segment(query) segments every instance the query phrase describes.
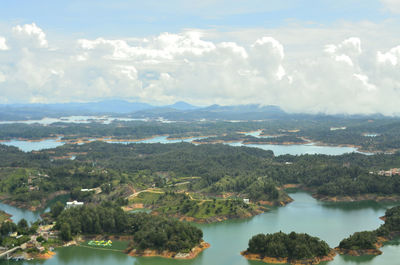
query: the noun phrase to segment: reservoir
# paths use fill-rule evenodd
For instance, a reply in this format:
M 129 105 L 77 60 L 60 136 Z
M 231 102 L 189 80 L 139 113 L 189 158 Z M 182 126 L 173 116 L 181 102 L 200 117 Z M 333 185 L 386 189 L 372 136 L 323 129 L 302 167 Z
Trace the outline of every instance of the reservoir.
M 36 211 L 32 211 L 25 209 L 19 208 L 0 202 L 0 210 L 1 210 L 11 215 L 11 219 L 12 219 L 14 223 L 18 223 L 19 220 L 24 219 L 28 221 L 28 223 L 32 223 L 36 221 L 42 217 L 39 216 L 43 213 L 50 211 L 50 209 L 51 205 L 55 203 L 56 201 L 60 201 L 63 203 L 67 203 L 65 202 L 69 200 L 69 195 L 60 195 L 51 200 L 49 200 L 45 208 L 43 209 L 39 209 Z
M 265 263 L 248 261 L 238 253 L 246 249 L 248 241 L 252 236 L 258 233 L 290 232 L 292 231 L 308 233 L 313 236 L 317 236 L 324 240 L 332 247 L 337 246 L 342 239 L 357 231 L 377 229 L 383 222 L 378 218 L 384 215 L 385 210 L 394 205 L 370 202 L 332 203 L 317 201 L 305 192 L 300 191 L 289 194 L 295 201 L 284 207 L 275 208 L 270 211 L 246 220 L 234 220 L 211 224 L 197 225 L 204 231 L 204 239 L 211 244 L 211 247 L 192 260 L 177 260 L 158 258 L 139 258 L 131 257 L 119 252 L 91 249 L 80 247 L 72 247 L 60 248 L 56 250 L 57 254 L 51 259 L 44 261 L 27 261 L 21 262 L 1 260 L 0 264 L 11 264 L 80 265 L 88 264 L 105 265 L 115 264 L 128 265 L 260 265 Z M 398 265 L 400 258 L 400 241 L 392 241 L 381 248 L 383 254 L 375 257 L 367 256 L 362 257 L 336 256 L 334 261 L 322 263 L 332 265 Z
M 293 145 L 282 145 L 260 144 L 255 144 L 245 145 L 240 142 L 236 142 L 234 143 L 226 143 L 232 146 L 241 146 L 254 147 L 266 150 L 272 150 L 276 156 L 287 154 L 293 155 L 310 154 L 340 155 L 347 153 L 357 152 L 357 149 L 353 147 L 335 146 L 319 146 L 312 143 Z M 64 144 L 66 144 L 58 139 L 47 139 L 45 140 L 35 141 L 17 140 L 13 140 L 0 143 L 3 144 L 17 147 L 23 151 L 26 152 L 55 148 Z M 200 139 L 202 137 L 197 137 L 182 139 L 168 139 L 167 136 L 157 136 L 155 137 L 135 142 L 129 141 L 126 142 L 122 141 L 108 141 L 112 143 L 126 144 L 131 143 L 162 143 L 166 144 L 170 143 L 189 142 Z

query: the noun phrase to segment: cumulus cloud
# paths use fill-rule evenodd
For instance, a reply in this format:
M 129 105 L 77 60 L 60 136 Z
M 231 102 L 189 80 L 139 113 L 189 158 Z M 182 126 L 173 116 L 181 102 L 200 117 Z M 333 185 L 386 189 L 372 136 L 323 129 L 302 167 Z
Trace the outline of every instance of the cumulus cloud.
M 38 27 L 35 23 L 31 23 L 33 24 L 26 24 L 22 26 L 18 25 L 14 27 L 13 28 L 13 32 L 16 34 L 14 35 L 24 41 L 30 41 L 34 43 L 37 47 L 43 48 L 47 48 L 48 46 L 48 42 L 46 38 L 46 36 L 42 29 Z
M 399 64 L 400 56 L 400 46 L 396 46 L 389 51 L 388 52 L 384 52 L 378 51 L 377 56 L 377 58 L 378 62 L 383 64 L 388 63 L 394 66 L 398 65 Z
M 334 42 L 326 43 L 304 56 L 297 56 L 292 51 L 294 45 L 287 45 L 273 34 L 261 34 L 247 42 L 238 42 L 228 37 L 222 41 L 211 38 L 203 31 L 193 30 L 177 33 L 163 33 L 157 36 L 142 38 L 109 39 L 105 38 L 70 40 L 58 47 L 47 40 L 44 31 L 33 23 L 14 27 L 7 38 L 7 43 L 0 38 L 0 49 L 3 42 L 6 48 L 0 51 L 0 79 L 1 101 L 6 102 L 47 102 L 88 101 L 114 97 L 164 104 L 182 100 L 195 104 L 245 104 L 254 103 L 266 105 L 278 105 L 290 112 L 329 113 L 382 113 L 388 115 L 399 115 L 396 99 L 400 99 L 400 45 L 387 49 L 373 49 L 360 37 L 348 37 Z

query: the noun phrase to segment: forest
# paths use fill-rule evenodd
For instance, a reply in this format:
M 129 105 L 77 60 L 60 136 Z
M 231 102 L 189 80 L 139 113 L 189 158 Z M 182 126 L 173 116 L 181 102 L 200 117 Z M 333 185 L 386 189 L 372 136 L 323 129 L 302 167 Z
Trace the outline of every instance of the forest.
M 244 146 L 236 147 L 220 144 L 208 144 L 196 145 L 188 143 L 164 144 L 114 144 L 99 142 L 79 145 L 70 144 L 51 149 L 25 153 L 14 147 L 0 145 L 0 192 L 4 198 L 24 207 L 37 206 L 43 208 L 48 197 L 56 192 L 69 193 L 73 198 L 87 202 L 100 202 L 106 200 L 120 200 L 120 204 L 129 203 L 123 200 L 134 192 L 157 187 L 161 193 L 181 191 L 191 193 L 191 198 L 202 200 L 209 200 L 225 198 L 232 200 L 248 198 L 251 203 L 266 201 L 273 205 L 280 205 L 291 200 L 282 187 L 286 184 L 295 184 L 310 191 L 316 196 L 354 196 L 372 194 L 383 196 L 400 196 L 400 175 L 387 176 L 378 172 L 397 167 L 400 163 L 399 153 L 387 154 L 366 155 L 355 153 L 337 156 L 319 155 L 306 155 L 294 156 L 290 155 L 274 156 L 273 152 Z M 185 213 L 195 215 L 196 201 L 189 200 L 186 204 L 191 209 Z M 216 209 L 223 206 L 218 212 L 223 212 L 224 205 L 217 201 L 215 211 L 211 202 L 209 212 L 216 215 Z M 169 204 L 162 212 L 172 214 L 178 208 Z M 85 189 L 98 188 L 100 193 L 79 191 Z M 68 159 L 68 154 L 75 154 L 75 160 Z M 207 210 L 198 208 L 201 213 Z M 182 213 L 181 207 L 177 212 Z

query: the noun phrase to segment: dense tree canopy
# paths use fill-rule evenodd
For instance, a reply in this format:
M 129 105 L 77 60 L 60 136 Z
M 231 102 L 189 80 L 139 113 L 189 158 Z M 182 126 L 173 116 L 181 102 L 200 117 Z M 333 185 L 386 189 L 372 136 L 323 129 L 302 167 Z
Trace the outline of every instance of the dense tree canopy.
M 249 241 L 249 246 L 247 250 L 250 253 L 262 255 L 260 256 L 279 258 L 287 258 L 290 260 L 310 259 L 316 257 L 320 257 L 328 255 L 330 251 L 330 249 L 327 243 L 315 237 L 313 237 L 307 234 L 300 234 L 293 232 L 289 234 L 279 232 L 272 234 L 259 234 L 252 237 Z
M 375 231 L 365 231 L 361 232 L 357 232 L 347 238 L 342 240 L 339 245 L 339 248 L 352 250 L 367 249 L 375 249 L 376 247 L 375 243 L 377 242 L 377 239 Z
M 188 223 L 181 222 L 173 219 L 169 219 L 144 213 L 126 213 L 118 206 L 107 203 L 100 205 L 91 205 L 66 209 L 58 215 L 56 223 L 56 229 L 60 229 L 60 235 L 62 239 L 67 240 L 71 239 L 71 236 L 78 234 L 119 234 L 132 235 L 134 239 L 132 247 L 141 250 L 145 249 L 164 250 L 168 250 L 176 252 L 183 251 L 188 251 L 201 242 L 203 234 L 201 230 Z

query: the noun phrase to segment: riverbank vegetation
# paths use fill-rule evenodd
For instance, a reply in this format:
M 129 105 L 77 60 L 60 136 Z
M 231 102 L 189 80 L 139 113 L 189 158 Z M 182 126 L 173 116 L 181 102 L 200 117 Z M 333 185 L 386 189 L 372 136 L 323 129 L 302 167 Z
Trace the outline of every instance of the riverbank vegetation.
M 0 225 L 0 246 L 8 248 L 19 246 L 24 243 L 30 240 L 30 235 L 33 235 L 38 227 L 38 224 L 34 224 L 30 227 L 25 219 L 22 219 L 16 224 L 11 221 L 7 220 L 3 221 Z
M 0 211 L 0 223 L 2 223 L 7 220 L 9 220 L 9 219 L 11 216 L 5 212 L 1 210 Z
M 366 255 L 379 255 L 383 253 L 379 249 L 383 244 L 383 242 L 394 239 L 396 237 L 400 236 L 400 206 L 396 206 L 387 210 L 384 217 L 382 219 L 386 222 L 377 229 L 373 231 L 369 231 L 357 232 L 347 238 L 342 240 L 339 245 L 336 249 L 339 253 L 351 255 L 355 256 Z

